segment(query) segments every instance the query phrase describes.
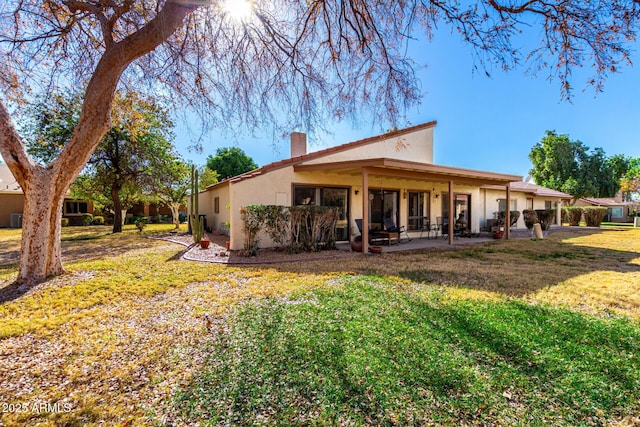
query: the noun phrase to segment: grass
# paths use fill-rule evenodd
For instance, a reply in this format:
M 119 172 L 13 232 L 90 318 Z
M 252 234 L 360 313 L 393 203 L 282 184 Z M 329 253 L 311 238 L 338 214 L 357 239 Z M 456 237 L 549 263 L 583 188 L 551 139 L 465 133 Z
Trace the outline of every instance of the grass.
M 512 300 L 484 301 L 451 301 L 444 293 L 413 285 L 399 288 L 397 284 L 378 277 L 361 277 L 345 279 L 338 288 L 297 295 L 292 299 L 252 302 L 239 307 L 210 345 L 211 356 L 202 372 L 175 400 L 185 419 L 204 419 L 219 425 L 462 425 L 598 425 L 640 410 L 640 330 L 620 319 L 593 319 L 568 310 L 548 308 Z
M 104 228 L 69 227 L 63 230 L 63 256 L 69 273 L 45 283 L 17 299 L 0 304 L 0 395 L 5 403 L 68 403 L 70 412 L 1 413 L 0 425 L 147 425 L 200 421 L 204 424 L 319 425 L 614 425 L 639 414 L 640 328 L 640 229 L 555 233 L 545 240 L 521 239 L 488 243 L 454 251 L 385 254 L 377 257 L 356 254 L 337 265 L 321 261 L 241 268 L 177 261 L 181 246 L 144 238 L 149 234 L 169 231 L 170 226 L 149 226 L 141 236 L 133 226 L 117 237 Z M 16 275 L 16 263 L 8 255 L 19 249 L 19 232 L 0 229 L 0 292 Z M 204 313 L 214 318 L 213 331 L 205 329 Z

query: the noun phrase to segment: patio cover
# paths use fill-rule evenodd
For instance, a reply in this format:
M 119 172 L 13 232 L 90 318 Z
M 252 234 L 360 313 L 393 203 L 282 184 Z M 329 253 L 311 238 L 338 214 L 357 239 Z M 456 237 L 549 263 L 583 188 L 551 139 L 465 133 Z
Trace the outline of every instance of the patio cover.
M 482 186 L 487 185 L 496 185 L 504 188 L 506 193 L 507 207 L 510 203 L 510 182 L 517 181 L 522 181 L 522 176 L 512 175 L 423 163 L 384 158 L 303 164 L 294 165 L 294 172 L 317 171 L 331 171 L 338 174 L 361 175 L 363 195 L 369 194 L 369 177 L 373 176 L 384 177 L 391 177 L 410 180 L 425 181 L 447 182 L 449 187 L 449 194 L 453 194 L 454 184 L 462 184 Z M 362 240 L 364 253 L 368 253 L 368 228 L 369 208 L 366 197 L 363 197 L 363 233 Z M 453 244 L 454 221 L 448 221 L 448 229 L 449 244 Z M 454 198 L 449 196 L 449 212 L 454 212 Z M 506 211 L 506 224 L 510 223 L 510 212 Z M 506 237 L 510 238 L 510 229 L 506 227 Z

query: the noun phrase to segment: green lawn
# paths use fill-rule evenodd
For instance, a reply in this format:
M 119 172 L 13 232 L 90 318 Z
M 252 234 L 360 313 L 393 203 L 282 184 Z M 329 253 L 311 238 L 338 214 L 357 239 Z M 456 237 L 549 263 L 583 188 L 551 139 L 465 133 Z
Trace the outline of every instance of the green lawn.
M 145 237 L 171 228 L 157 225 L 140 234 L 132 226 L 116 237 L 103 227 L 63 229 L 63 250 L 67 273 L 0 305 L 0 404 L 27 404 L 31 410 L 0 412 L 0 425 L 160 425 L 173 424 L 230 425 L 634 425 L 640 414 L 640 229 L 558 232 L 543 240 L 521 239 L 491 242 L 456 251 L 399 253 L 370 256 L 356 254 L 337 263 L 317 261 L 242 268 L 178 261 L 181 246 Z M 0 229 L 0 297 L 15 275 L 19 232 Z M 33 403 L 67 405 L 68 410 L 33 411 Z M 206 329 L 205 313 L 214 321 L 210 330 Z

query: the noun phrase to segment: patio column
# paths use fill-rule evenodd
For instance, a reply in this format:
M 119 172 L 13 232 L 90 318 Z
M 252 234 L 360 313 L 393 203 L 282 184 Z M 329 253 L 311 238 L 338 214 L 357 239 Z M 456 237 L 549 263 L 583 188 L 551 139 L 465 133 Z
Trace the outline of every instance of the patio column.
M 507 184 L 506 189 L 506 203 L 505 224 L 505 233 L 506 239 L 510 239 L 510 220 L 511 222 L 510 213 L 510 186 L 511 185 Z
M 369 177 L 367 168 L 362 168 L 362 237 L 362 249 L 364 254 L 368 254 L 369 220 L 369 196 L 368 185 Z
M 556 205 L 556 223 L 558 226 L 562 226 L 562 213 L 563 201 L 559 199 Z
M 453 245 L 454 233 L 455 218 L 454 205 L 454 195 L 453 191 L 454 183 L 451 179 L 448 184 L 449 194 L 449 202 L 448 235 L 448 241 L 449 245 Z

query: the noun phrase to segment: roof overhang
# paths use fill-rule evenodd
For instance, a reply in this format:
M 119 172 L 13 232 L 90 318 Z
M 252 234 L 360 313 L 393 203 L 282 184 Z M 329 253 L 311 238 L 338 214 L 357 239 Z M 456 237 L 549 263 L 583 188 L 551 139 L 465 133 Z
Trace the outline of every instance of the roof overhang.
M 452 181 L 459 184 L 484 185 L 508 185 L 509 182 L 522 180 L 522 176 L 497 173 L 423 163 L 384 158 L 309 164 L 302 164 L 294 165 L 294 172 L 329 172 L 352 175 L 360 175 L 365 171 L 370 175 L 393 177 L 403 179 L 424 181 L 424 180 L 445 182 Z

